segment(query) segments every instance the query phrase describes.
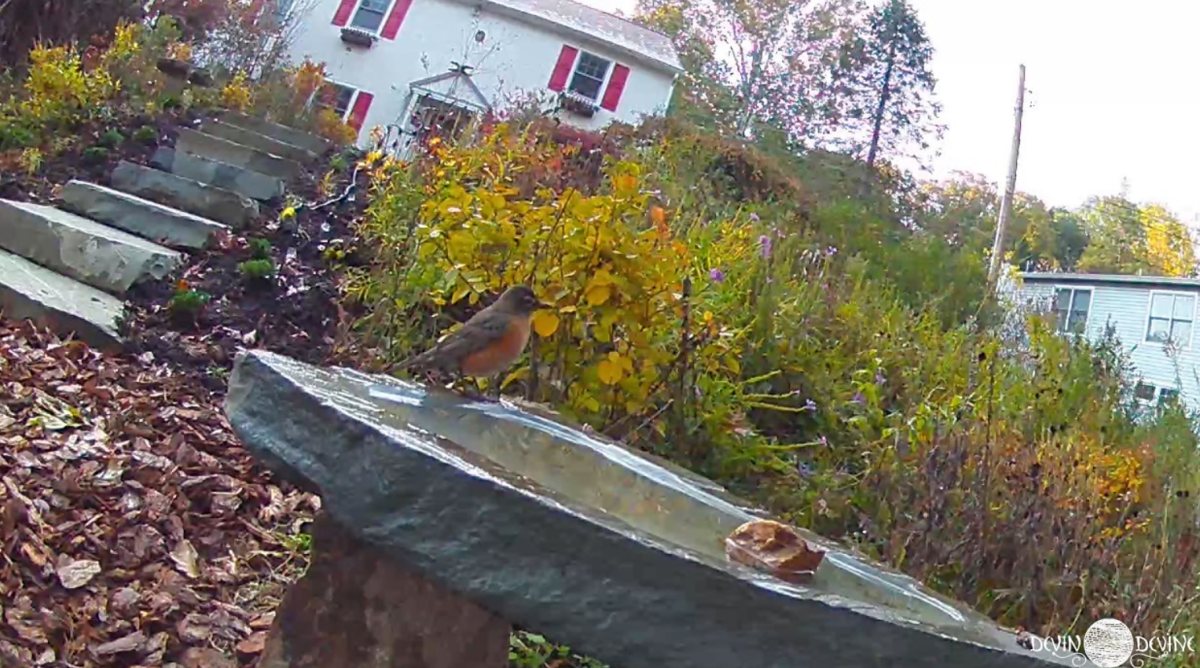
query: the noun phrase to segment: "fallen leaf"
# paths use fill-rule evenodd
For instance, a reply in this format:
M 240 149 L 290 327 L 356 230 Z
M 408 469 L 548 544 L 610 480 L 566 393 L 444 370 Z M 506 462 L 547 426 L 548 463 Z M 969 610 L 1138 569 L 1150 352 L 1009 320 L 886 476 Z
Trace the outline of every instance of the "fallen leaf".
M 227 657 L 217 650 L 210 648 L 197 648 L 193 647 L 185 651 L 180 659 L 185 668 L 238 668 L 235 661 Z
M 189 540 L 185 539 L 179 542 L 171 552 L 171 559 L 182 573 L 192 578 L 198 578 L 200 575 L 200 570 L 198 564 L 198 553 Z
M 63 557 L 56 568 L 56 572 L 62 585 L 68 589 L 77 589 L 85 585 L 101 572 L 101 568 L 99 562 L 92 560 L 73 560 Z
M 804 583 L 809 581 L 823 560 L 824 550 L 812 547 L 794 528 L 771 520 L 752 520 L 738 527 L 726 539 L 726 554 L 732 560 L 771 574 L 780 579 L 795 583 Z
M 252 655 L 262 653 L 265 648 L 266 636 L 265 632 L 259 631 L 237 644 L 236 648 L 240 653 Z
M 250 622 L 250 627 L 254 629 L 268 629 L 273 625 L 275 617 L 275 612 L 268 612 L 257 617 Z
M 134 651 L 140 648 L 146 640 L 145 636 L 141 630 L 118 639 L 100 645 L 93 648 L 93 652 L 98 656 L 104 656 L 127 652 Z

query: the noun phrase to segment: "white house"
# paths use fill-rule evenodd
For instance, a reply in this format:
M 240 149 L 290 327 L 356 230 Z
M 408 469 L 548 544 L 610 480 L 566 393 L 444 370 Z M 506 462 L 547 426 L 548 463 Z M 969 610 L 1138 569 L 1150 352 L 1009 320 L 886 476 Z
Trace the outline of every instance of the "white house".
M 1200 408 L 1200 341 L 1194 326 L 1200 305 L 1200 280 L 1168 277 L 1027 272 L 1019 275 L 1014 294 L 1020 306 L 1056 313 L 1058 331 L 1067 334 L 1080 334 L 1094 340 L 1104 334 L 1106 327 L 1111 326 L 1140 378 L 1135 390 L 1137 398 L 1147 403 L 1178 397 L 1193 407 Z
M 380 125 L 388 130 L 390 137 L 411 137 L 414 131 L 436 124 L 444 127 L 488 110 L 499 110 L 531 93 L 552 101 L 547 108 L 564 122 L 586 129 L 599 129 L 615 120 L 637 122 L 643 115 L 665 113 L 681 64 L 670 40 L 664 35 L 627 20 L 570 0 L 293 0 L 298 24 L 288 50 L 291 59 L 324 62 L 337 91 L 336 108 L 360 133 L 360 144 L 367 142 L 367 130 Z

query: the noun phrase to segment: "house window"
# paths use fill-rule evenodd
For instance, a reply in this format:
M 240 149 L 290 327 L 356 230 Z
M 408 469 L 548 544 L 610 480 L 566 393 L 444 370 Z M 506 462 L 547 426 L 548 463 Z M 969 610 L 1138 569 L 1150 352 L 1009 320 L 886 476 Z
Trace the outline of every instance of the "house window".
M 606 76 L 611 65 L 610 61 L 586 52 L 581 52 L 575 67 L 569 86 L 570 91 L 594 101 L 599 99 L 601 90 Z
M 1178 345 L 1186 345 L 1190 344 L 1195 302 L 1194 295 L 1166 293 L 1151 293 L 1150 313 L 1146 334 L 1146 341 L 1164 343 L 1172 340 Z
M 1055 310 L 1057 314 L 1057 328 L 1060 333 L 1070 333 L 1079 334 L 1085 331 L 1093 291 L 1089 289 L 1059 288 L 1056 294 Z
M 1167 389 L 1165 388 L 1160 390 L 1158 400 L 1159 405 L 1170 404 L 1178 400 L 1179 395 L 1179 391 L 1175 389 Z
M 327 82 L 320 94 L 319 105 L 333 110 L 340 118 L 344 119 L 350 109 L 357 91 L 353 88 L 332 82 Z
M 370 32 L 378 32 L 383 23 L 388 9 L 391 4 L 391 0 L 362 0 L 351 21 L 351 26 Z
M 1150 402 L 1154 400 L 1157 388 L 1150 384 L 1139 382 L 1135 387 L 1134 394 L 1137 399 L 1144 402 Z

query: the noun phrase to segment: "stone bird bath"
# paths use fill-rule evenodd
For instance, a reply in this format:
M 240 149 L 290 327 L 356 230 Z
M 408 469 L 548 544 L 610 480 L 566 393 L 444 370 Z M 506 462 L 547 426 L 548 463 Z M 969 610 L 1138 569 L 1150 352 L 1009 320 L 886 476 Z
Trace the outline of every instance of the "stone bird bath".
M 238 356 L 225 406 L 230 422 L 251 452 L 277 474 L 321 495 L 324 510 L 337 528 L 416 579 L 479 613 L 531 628 L 619 668 L 774 668 L 793 667 L 986 668 L 1089 665 L 1081 656 L 1063 657 L 1022 649 L 1014 635 L 966 606 L 936 594 L 909 577 L 856 556 L 835 543 L 804 531 L 805 538 L 829 550 L 810 584 L 795 586 L 726 559 L 723 538 L 746 520 L 768 516 L 709 481 L 673 465 L 539 415 L 497 403 L 470 400 L 390 378 L 309 366 L 268 352 L 252 351 Z M 312 605 L 285 601 L 279 618 L 301 619 Z M 275 666 L 317 665 L 317 660 L 283 659 L 277 637 Z M 472 642 L 507 642 L 507 625 L 502 632 L 472 636 Z M 340 577 L 353 579 L 361 566 L 346 564 Z M 369 665 L 409 665 L 399 660 L 377 659 Z M 272 636 L 288 635 L 278 618 Z M 321 622 L 307 625 L 308 634 L 320 634 Z

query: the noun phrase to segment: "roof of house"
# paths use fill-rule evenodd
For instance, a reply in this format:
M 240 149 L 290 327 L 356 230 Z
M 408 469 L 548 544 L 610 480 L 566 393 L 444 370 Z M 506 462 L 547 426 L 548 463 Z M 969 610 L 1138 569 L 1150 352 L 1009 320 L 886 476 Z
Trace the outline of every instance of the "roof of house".
M 509 14 L 562 27 L 581 36 L 612 45 L 629 54 L 676 73 L 682 72 L 683 68 L 673 44 L 668 36 L 632 21 L 581 3 L 574 0 L 459 0 L 474 4 L 485 5 Z
M 1113 284 L 1145 288 L 1164 287 L 1178 288 L 1182 287 L 1200 289 L 1200 279 L 1175 277 L 1107 274 L 1092 274 L 1041 272 L 1026 272 L 1018 274 L 1024 282 L 1046 283 L 1074 283 L 1097 284 Z

